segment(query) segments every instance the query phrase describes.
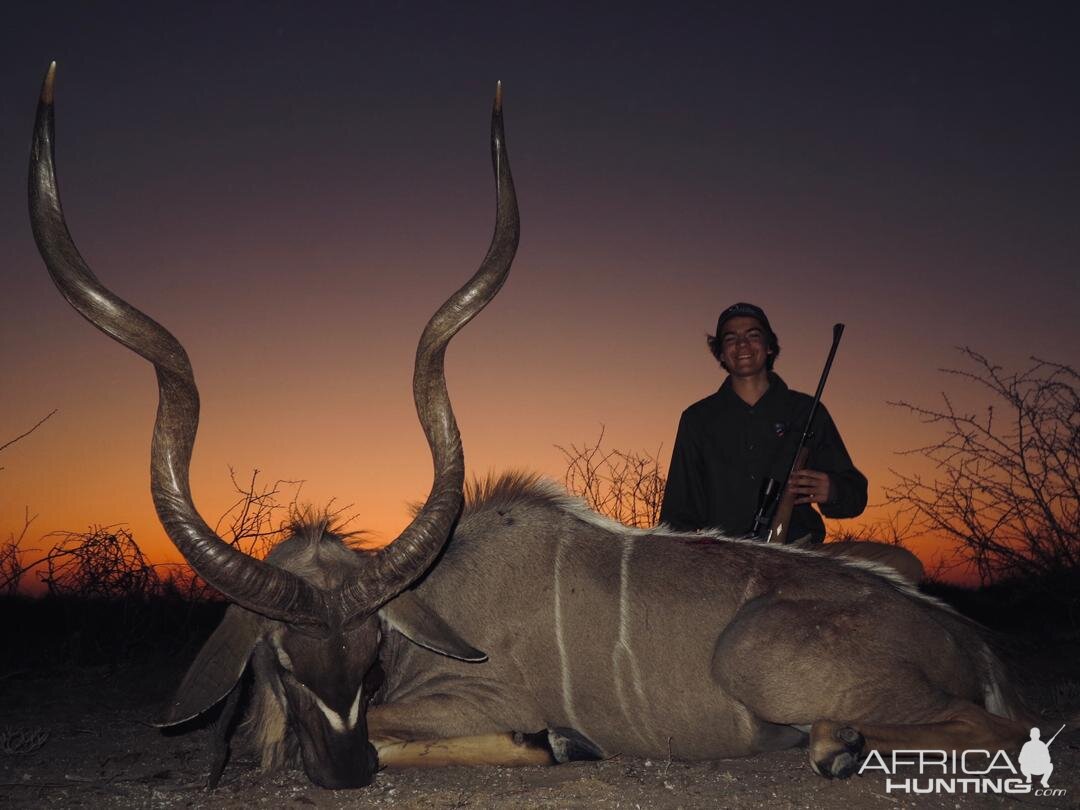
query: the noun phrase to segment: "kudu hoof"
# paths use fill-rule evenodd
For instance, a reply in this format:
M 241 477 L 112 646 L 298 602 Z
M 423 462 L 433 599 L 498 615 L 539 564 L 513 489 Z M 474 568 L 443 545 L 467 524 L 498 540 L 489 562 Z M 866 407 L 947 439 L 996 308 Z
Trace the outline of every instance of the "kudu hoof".
M 557 762 L 562 763 L 574 761 L 596 761 L 604 758 L 603 752 L 589 739 L 573 729 L 562 727 L 547 730 L 548 740 L 554 756 Z
M 818 774 L 828 778 L 846 779 L 855 773 L 862 758 L 865 746 L 865 739 L 862 734 L 852 727 L 820 722 L 814 724 L 811 732 L 810 751 L 810 761 L 813 768 Z
M 604 754 L 593 742 L 572 728 L 558 727 L 527 734 L 515 734 L 515 738 L 520 737 L 518 742 L 546 750 L 552 758 L 554 764 L 562 764 L 574 761 L 596 761 L 604 758 Z

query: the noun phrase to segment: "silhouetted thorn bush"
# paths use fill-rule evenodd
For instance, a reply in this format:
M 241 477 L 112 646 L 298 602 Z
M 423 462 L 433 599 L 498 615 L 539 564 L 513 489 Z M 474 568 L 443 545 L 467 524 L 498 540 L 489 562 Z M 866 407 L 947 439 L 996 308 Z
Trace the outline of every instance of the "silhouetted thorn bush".
M 569 449 L 555 445 L 563 453 L 567 466 L 563 482 L 569 492 L 584 499 L 590 508 L 627 526 L 647 528 L 658 525 L 666 480 L 659 458 L 660 449 L 655 453 L 601 449 L 605 430 L 601 427 L 600 435 L 593 444 L 570 445 Z

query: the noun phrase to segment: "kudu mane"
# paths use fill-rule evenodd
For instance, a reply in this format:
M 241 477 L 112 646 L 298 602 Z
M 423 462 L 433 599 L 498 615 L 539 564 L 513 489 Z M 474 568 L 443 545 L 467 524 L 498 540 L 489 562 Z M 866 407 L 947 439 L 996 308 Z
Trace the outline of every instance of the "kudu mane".
M 362 559 L 373 552 L 351 546 L 350 541 L 362 533 L 345 531 L 339 522 L 327 511 L 317 512 L 309 508 L 294 515 L 284 528 L 285 539 L 276 544 L 267 556 L 267 561 L 287 570 L 324 590 L 337 588 L 363 568 Z
M 629 527 L 594 511 L 579 497 L 569 494 L 561 485 L 538 474 L 521 471 L 509 471 L 467 481 L 465 485 L 465 504 L 459 523 L 483 518 L 487 514 L 503 515 L 518 507 L 544 508 L 557 510 L 618 537 L 641 537 L 656 542 L 670 542 L 723 553 L 731 544 L 748 545 L 763 549 L 767 553 L 790 554 L 821 559 L 813 550 L 784 544 L 763 544 L 754 539 L 733 537 L 716 530 L 704 530 L 692 533 L 676 531 L 664 525 L 650 528 Z M 929 603 L 954 615 L 958 615 L 951 606 L 922 592 L 890 567 L 866 560 L 844 557 L 831 557 L 835 564 L 873 574 L 910 598 Z M 456 533 L 450 539 L 451 544 L 461 537 Z
M 299 743 L 295 734 L 290 731 L 285 711 L 268 682 L 255 678 L 253 682 L 247 714 L 240 728 L 246 734 L 247 746 L 260 757 L 260 767 L 264 770 L 278 770 L 287 766 L 299 765 Z

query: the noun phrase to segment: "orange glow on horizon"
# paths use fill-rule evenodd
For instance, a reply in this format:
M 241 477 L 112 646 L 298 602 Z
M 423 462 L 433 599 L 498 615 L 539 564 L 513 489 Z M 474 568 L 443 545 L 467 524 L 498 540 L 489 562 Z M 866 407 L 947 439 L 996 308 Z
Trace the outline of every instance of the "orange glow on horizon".
M 23 547 L 44 549 L 51 545 L 50 531 L 86 531 L 90 526 L 120 524 L 129 529 L 152 564 L 179 563 L 182 558 L 165 535 L 151 507 L 146 462 L 148 446 L 124 448 L 143 463 L 125 459 L 121 468 L 112 470 L 112 477 L 83 486 L 77 498 L 45 499 L 38 489 L 37 502 L 46 501 L 51 509 L 38 509 L 39 517 L 32 526 Z M 335 508 L 353 504 L 345 513 L 354 519 L 345 528 L 365 531 L 364 546 L 383 546 L 397 536 L 411 519 L 407 504 L 423 500 L 430 485 L 430 463 L 422 437 L 414 434 L 408 464 L 388 465 L 383 469 L 362 471 L 337 468 L 330 470 L 336 478 L 309 479 L 299 488 L 299 503 L 322 507 L 333 501 Z M 195 463 L 193 475 L 196 504 L 212 528 L 220 516 L 239 497 L 229 486 L 227 467 L 216 476 L 208 474 L 203 464 Z M 470 466 L 470 474 L 509 470 L 512 466 L 498 466 L 497 458 L 508 454 L 500 441 L 484 441 L 479 437 L 465 445 L 469 457 L 479 459 L 479 469 Z M 931 537 L 916 537 L 906 545 L 923 560 L 928 572 L 933 572 L 942 556 L 952 559 L 953 548 Z M 853 530 L 879 523 L 889 514 L 883 507 L 871 505 L 862 517 L 847 521 L 827 521 L 828 529 Z M 564 471 L 561 454 L 551 446 L 544 467 L 522 463 L 516 467 L 537 470 L 558 481 Z M 979 584 L 973 565 L 953 565 L 944 574 L 946 581 L 971 586 Z M 60 457 L 63 453 L 56 437 L 53 442 L 39 441 L 34 454 Z M 0 518 L 11 532 L 22 525 L 23 513 L 1 512 Z M 293 478 L 292 473 L 262 471 L 258 480 L 265 485 L 277 478 Z M 23 589 L 31 594 L 43 590 L 34 573 L 24 579 Z M 339 481 L 348 481 L 353 488 L 374 487 L 353 497 Z M 246 483 L 252 470 L 236 469 L 238 481 Z M 609 427 L 604 447 L 616 448 Z M 863 467 L 873 483 L 876 470 Z M 662 463 L 666 467 L 666 446 L 661 448 Z M 35 494 L 24 495 L 30 503 L 35 503 Z M 282 493 L 285 499 L 293 491 L 286 487 Z M 98 516 L 87 521 L 88 511 Z M 618 449 L 631 449 L 625 443 Z
M 211 526 L 234 499 L 228 473 L 305 481 L 301 501 L 345 505 L 377 543 L 396 537 L 430 487 L 431 463 L 410 395 L 416 341 L 431 313 L 476 270 L 491 240 L 494 196 L 489 137 L 492 87 L 504 78 L 506 138 L 521 210 L 521 243 L 508 281 L 493 303 L 453 339 L 446 372 L 471 475 L 523 468 L 560 480 L 566 463 L 556 446 L 592 442 L 605 427 L 605 447 L 658 453 L 666 468 L 680 413 L 722 382 L 704 339 L 723 307 L 746 300 L 764 307 L 783 347 L 776 369 L 792 389 L 814 391 L 836 321 L 847 327 L 823 398 L 855 463 L 870 479 L 870 504 L 882 503 L 892 469 L 934 471 L 903 451 L 933 442 L 937 429 L 889 402 L 937 405 L 943 390 L 965 411 L 986 408 L 986 399 L 938 370 L 964 364 L 953 347 L 971 346 L 1008 370 L 1024 367 L 1030 355 L 1076 365 L 1079 232 L 1075 224 L 1077 118 L 1072 27 L 1019 7 L 980 17 L 963 8 L 798 14 L 785 26 L 753 4 L 643 17 L 518 3 L 495 16 L 467 4 L 411 11 L 392 4 L 346 4 L 320 16 L 293 4 L 215 4 L 211 13 L 116 5 L 49 17 L 28 3 L 5 18 L 12 35 L 0 84 L 12 110 L 0 132 L 0 275 L 1 444 L 56 408 L 56 417 L 0 454 L 0 542 L 35 514 L 25 546 L 46 546 L 49 532 L 125 524 L 155 562 L 178 559 L 150 505 L 148 459 L 157 392 L 152 368 L 75 315 L 49 280 L 26 217 L 27 157 L 42 74 L 52 58 L 61 64 L 55 100 L 57 171 L 70 233 L 100 281 L 170 330 L 185 347 L 195 371 L 203 408 L 190 477 L 196 503 Z M 932 571 L 941 544 L 922 537 L 913 545 Z M 874 509 L 855 526 L 882 519 Z

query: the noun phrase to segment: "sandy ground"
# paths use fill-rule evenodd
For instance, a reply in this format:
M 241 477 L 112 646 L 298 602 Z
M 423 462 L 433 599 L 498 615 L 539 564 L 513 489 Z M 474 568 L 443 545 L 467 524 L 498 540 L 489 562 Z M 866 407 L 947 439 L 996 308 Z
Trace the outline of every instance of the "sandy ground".
M 47 735 L 40 747 L 28 753 L 0 753 L 0 805 L 7 807 L 206 807 L 225 808 L 272 807 L 519 808 L 844 808 L 974 808 L 1008 806 L 1080 807 L 1080 728 L 1070 727 L 1053 743 L 1054 770 L 1050 787 L 1068 791 L 1057 797 L 961 795 L 911 796 L 886 792 L 883 777 L 867 775 L 836 783 L 812 774 L 802 750 L 745 759 L 693 764 L 617 757 L 601 763 L 578 763 L 550 768 L 450 768 L 379 773 L 373 786 L 357 791 L 328 791 L 313 786 L 300 770 L 265 775 L 243 751 L 234 755 L 220 786 L 213 794 L 204 790 L 209 733 L 201 729 L 182 735 L 167 736 L 147 723 L 159 701 L 173 690 L 185 661 L 164 666 L 130 666 L 113 675 L 104 670 L 80 670 L 49 675 L 17 673 L 0 681 L 0 749 L 13 746 L 12 731 L 25 730 Z

